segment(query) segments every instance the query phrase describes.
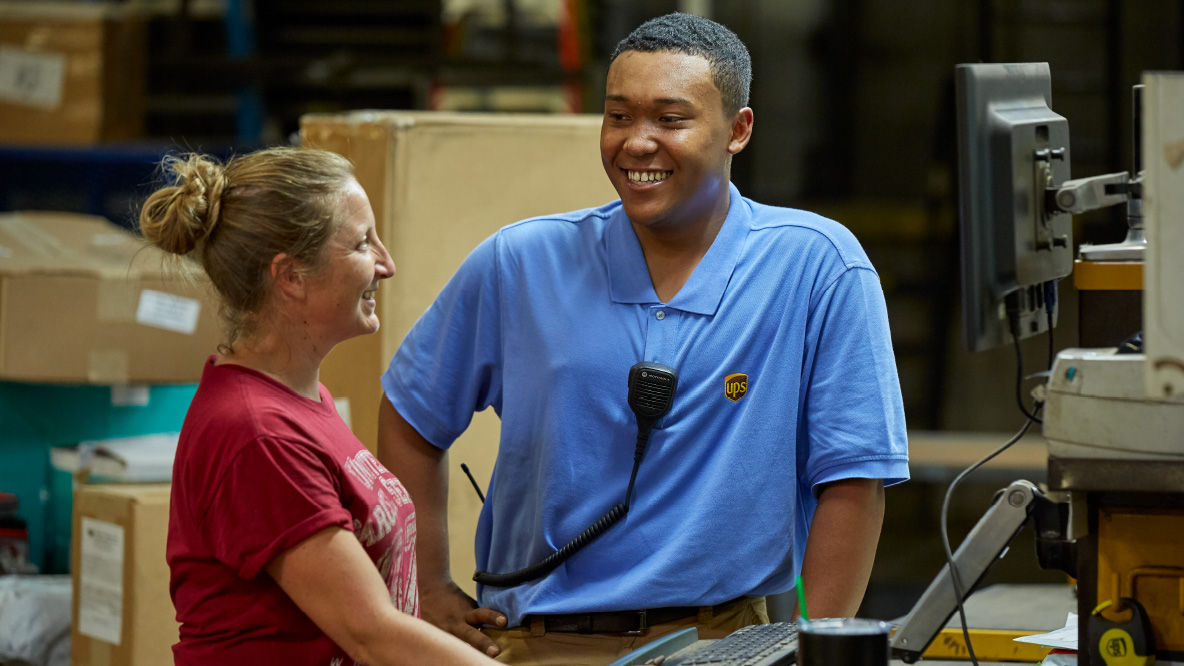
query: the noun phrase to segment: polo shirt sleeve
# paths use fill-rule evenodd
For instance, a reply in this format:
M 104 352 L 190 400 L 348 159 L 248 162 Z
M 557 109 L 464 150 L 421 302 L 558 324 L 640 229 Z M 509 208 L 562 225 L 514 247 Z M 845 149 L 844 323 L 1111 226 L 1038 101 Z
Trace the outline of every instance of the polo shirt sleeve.
M 403 418 L 431 443 L 440 448 L 448 448 L 469 426 L 474 413 L 492 405 L 500 415 L 502 366 L 501 325 L 502 312 L 497 248 L 499 235 L 494 235 L 482 243 L 469 255 L 432 304 L 416 323 L 401 344 L 382 379 L 385 395 Z
M 243 447 L 226 470 L 201 519 L 202 528 L 216 558 L 233 569 L 243 578 L 253 578 L 274 558 L 322 529 L 335 526 L 352 531 L 352 517 L 343 505 L 338 481 L 329 465 L 309 446 L 276 438 L 260 437 Z
M 803 379 L 806 391 L 802 424 L 805 446 L 798 450 L 803 495 L 807 487 L 816 498 L 821 484 L 848 478 L 882 478 L 886 486 L 908 480 L 907 440 L 901 392 L 890 337 L 885 301 L 878 277 L 871 268 L 859 265 L 845 268 L 814 302 L 807 329 L 807 358 Z

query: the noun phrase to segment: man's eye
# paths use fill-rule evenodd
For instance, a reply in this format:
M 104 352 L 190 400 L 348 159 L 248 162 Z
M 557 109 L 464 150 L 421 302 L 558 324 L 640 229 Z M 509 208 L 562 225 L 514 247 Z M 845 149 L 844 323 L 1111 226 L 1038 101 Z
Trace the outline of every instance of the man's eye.
M 673 116 L 663 116 L 658 119 L 662 122 L 667 123 L 676 123 L 681 122 L 686 119 L 681 117 Z

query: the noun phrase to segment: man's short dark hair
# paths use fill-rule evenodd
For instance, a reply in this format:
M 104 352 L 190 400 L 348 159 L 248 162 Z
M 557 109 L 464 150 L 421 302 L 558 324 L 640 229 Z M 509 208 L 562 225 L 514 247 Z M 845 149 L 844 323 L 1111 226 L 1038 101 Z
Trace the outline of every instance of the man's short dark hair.
M 622 53 L 628 51 L 650 52 L 673 51 L 703 57 L 709 62 L 714 84 L 721 93 L 725 110 L 731 114 L 748 105 L 751 77 L 751 60 L 747 48 L 735 34 L 719 23 L 696 15 L 676 12 L 646 21 L 619 43 L 612 54 L 610 64 Z

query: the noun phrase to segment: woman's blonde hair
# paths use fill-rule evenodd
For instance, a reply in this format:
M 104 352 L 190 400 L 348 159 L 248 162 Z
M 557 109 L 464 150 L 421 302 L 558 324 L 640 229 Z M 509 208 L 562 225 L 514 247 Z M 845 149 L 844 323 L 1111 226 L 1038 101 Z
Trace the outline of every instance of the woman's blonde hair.
M 139 228 L 145 239 L 168 252 L 184 256 L 197 252 L 201 263 L 222 300 L 229 332 L 225 351 L 240 337 L 250 333 L 269 293 L 271 263 L 278 254 L 288 254 L 314 272 L 322 267 L 325 246 L 335 230 L 335 218 L 347 184 L 354 178 L 353 165 L 342 156 L 326 151 L 302 148 L 271 148 L 236 157 L 224 163 L 209 155 L 193 154 L 166 157 L 160 168 L 169 184 L 150 195 L 140 211 Z

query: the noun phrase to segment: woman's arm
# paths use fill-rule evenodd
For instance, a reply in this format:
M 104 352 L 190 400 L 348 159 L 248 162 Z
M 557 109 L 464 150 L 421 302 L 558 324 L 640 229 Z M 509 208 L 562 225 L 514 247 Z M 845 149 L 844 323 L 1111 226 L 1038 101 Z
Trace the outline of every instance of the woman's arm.
M 353 533 L 338 527 L 330 527 L 316 533 L 278 556 L 267 565 L 266 570 L 303 612 L 355 661 L 373 666 L 393 666 L 425 664 L 488 665 L 496 663 L 459 639 L 419 619 L 400 612 L 393 606 L 387 586 Z

